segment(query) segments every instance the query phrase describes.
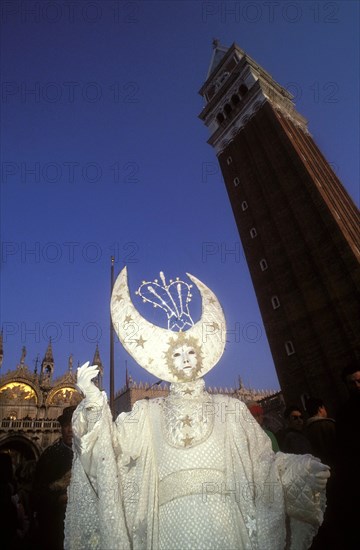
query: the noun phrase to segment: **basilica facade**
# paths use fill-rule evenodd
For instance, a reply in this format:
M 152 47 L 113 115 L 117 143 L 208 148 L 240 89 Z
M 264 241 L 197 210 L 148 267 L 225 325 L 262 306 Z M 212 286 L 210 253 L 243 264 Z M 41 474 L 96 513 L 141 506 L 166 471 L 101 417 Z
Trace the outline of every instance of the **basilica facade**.
M 59 377 L 54 378 L 54 361 L 52 345 L 50 341 L 47 348 L 38 373 L 36 368 L 32 371 L 25 362 L 26 350 L 23 346 L 19 363 L 15 369 L 9 370 L 0 376 L 0 452 L 6 452 L 12 455 L 14 466 L 24 460 L 38 459 L 43 450 L 60 437 L 61 431 L 58 419 L 65 407 L 78 404 L 82 398 L 75 385 L 77 372 L 73 372 L 72 355 L 69 359 L 67 372 Z M 102 382 L 102 366 L 98 348 L 97 347 L 93 362 L 100 366 L 99 386 Z M 1 341 L 1 360 L 3 356 L 3 350 Z

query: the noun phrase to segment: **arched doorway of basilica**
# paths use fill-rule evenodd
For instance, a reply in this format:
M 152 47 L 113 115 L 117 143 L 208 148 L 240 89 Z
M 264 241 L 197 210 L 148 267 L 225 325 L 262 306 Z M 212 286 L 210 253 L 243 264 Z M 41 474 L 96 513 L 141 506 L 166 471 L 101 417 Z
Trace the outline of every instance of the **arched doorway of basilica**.
M 40 457 L 41 452 L 40 448 L 32 441 L 26 437 L 21 435 L 11 435 L 0 439 L 0 453 L 7 453 L 11 455 L 13 465 L 16 469 L 16 467 L 23 462 L 32 460 L 36 460 Z

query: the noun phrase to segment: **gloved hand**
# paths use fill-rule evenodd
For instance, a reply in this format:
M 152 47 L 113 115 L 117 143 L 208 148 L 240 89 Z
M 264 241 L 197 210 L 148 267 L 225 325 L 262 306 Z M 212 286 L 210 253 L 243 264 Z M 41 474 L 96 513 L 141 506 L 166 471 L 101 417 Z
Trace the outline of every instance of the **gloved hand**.
M 326 486 L 327 481 L 330 476 L 330 467 L 320 462 L 320 460 L 314 457 L 311 461 L 308 467 L 309 483 L 312 488 L 315 492 L 323 490 Z
M 77 369 L 77 379 L 76 386 L 85 397 L 89 401 L 98 401 L 101 394 L 99 388 L 91 381 L 98 375 L 99 371 L 98 366 L 94 365 L 89 366 L 91 363 L 87 362 Z

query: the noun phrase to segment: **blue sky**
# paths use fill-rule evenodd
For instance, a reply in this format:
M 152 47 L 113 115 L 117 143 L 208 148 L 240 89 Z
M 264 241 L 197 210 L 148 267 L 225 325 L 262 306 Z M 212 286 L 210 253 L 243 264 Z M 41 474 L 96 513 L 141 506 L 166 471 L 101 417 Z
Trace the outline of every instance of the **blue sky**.
M 205 379 L 211 385 L 234 387 L 240 375 L 246 385 L 258 388 L 278 388 L 278 382 L 244 256 L 214 151 L 207 145 L 208 133 L 198 117 L 203 105 L 198 91 L 205 80 L 212 52 L 212 41 L 215 36 L 225 45 L 238 44 L 280 83 L 294 94 L 298 111 L 308 119 L 310 132 L 355 202 L 359 205 L 359 44 L 358 40 L 359 6 L 358 2 L 168 1 L 135 1 L 19 2 L 2 1 L 1 119 L 1 321 L 4 331 L 4 372 L 17 366 L 23 344 L 27 349 L 26 362 L 32 370 L 37 354 L 42 359 L 50 336 L 53 341 L 56 376 L 65 372 L 71 352 L 76 365 L 92 358 L 97 341 L 105 368 L 105 386 L 108 387 L 110 256 L 114 253 L 116 274 L 127 263 L 132 293 L 144 279 L 154 279 L 162 269 L 169 279 L 190 272 L 207 284 L 221 300 L 231 334 L 222 362 Z M 118 342 L 115 347 L 115 385 L 118 389 L 124 382 L 125 359 L 134 380 L 155 380 L 128 358 Z M 149 320 L 154 320 L 153 311 L 134 299 L 136 305 Z

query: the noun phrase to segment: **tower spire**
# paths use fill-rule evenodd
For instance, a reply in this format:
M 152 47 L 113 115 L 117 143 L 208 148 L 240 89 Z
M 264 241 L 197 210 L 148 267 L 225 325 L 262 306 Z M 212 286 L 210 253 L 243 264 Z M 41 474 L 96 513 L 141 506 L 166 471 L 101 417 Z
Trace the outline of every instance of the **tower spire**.
M 54 360 L 52 346 L 51 337 L 44 356 L 41 364 L 40 381 L 42 383 L 50 383 L 53 375 L 54 369 Z
M 22 350 L 20 361 L 19 368 L 24 367 L 25 363 L 26 351 L 26 347 L 24 346 L 23 345 Z
M 220 41 L 218 38 L 214 38 L 212 42 L 213 50 L 211 59 L 207 75 L 207 79 L 214 70 L 215 70 L 222 60 L 229 48 L 225 46 L 221 45 Z
M 96 379 L 99 389 L 102 389 L 103 379 L 103 372 L 104 370 L 102 362 L 100 355 L 98 344 L 96 344 L 96 347 L 92 363 L 92 365 L 96 365 L 99 369 L 99 373 L 97 379 Z
M 51 338 L 50 337 L 49 342 L 47 349 L 45 353 L 45 357 L 43 358 L 46 359 L 48 361 L 54 362 L 54 360 L 52 346 Z
M 3 354 L 4 356 L 3 349 L 3 330 L 2 328 L 0 335 L 0 368 L 2 367 L 3 359 Z
M 39 360 L 39 356 L 37 353 L 36 359 L 33 361 L 35 365 L 34 370 L 34 374 L 37 375 L 37 372 Z

